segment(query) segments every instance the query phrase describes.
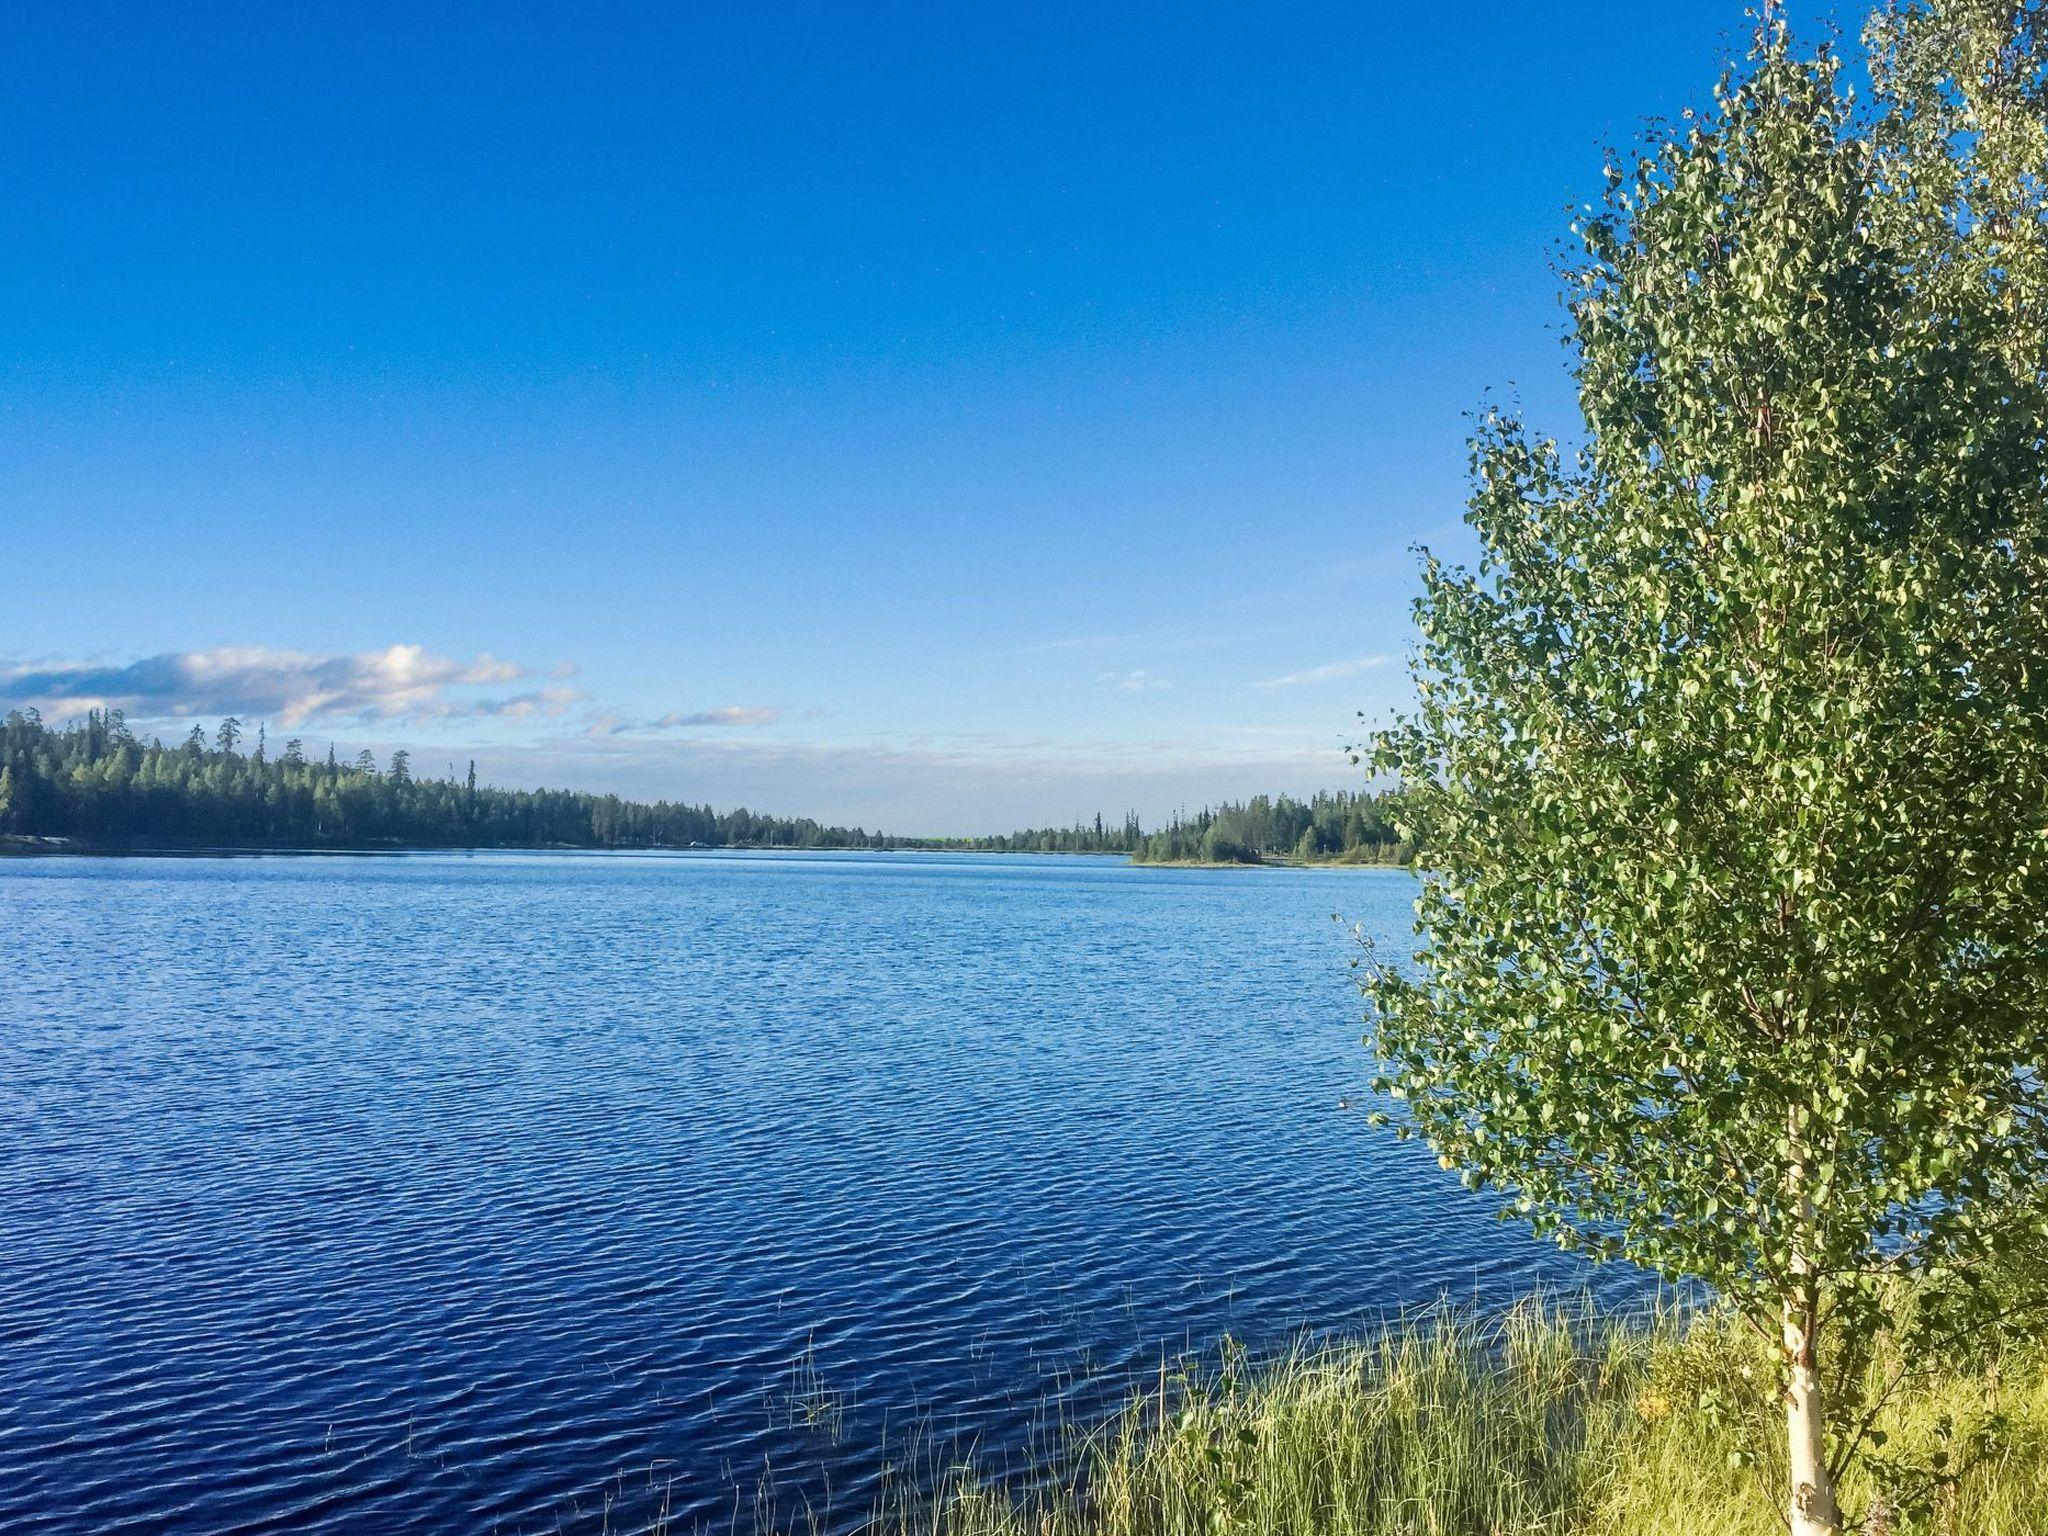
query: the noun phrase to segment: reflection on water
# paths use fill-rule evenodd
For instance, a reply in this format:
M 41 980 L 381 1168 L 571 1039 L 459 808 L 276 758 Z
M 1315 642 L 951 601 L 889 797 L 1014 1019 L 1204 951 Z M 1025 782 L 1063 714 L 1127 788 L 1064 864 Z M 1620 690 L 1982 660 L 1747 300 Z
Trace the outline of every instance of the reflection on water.
M 637 1530 L 666 1506 L 678 1528 L 751 1519 L 756 1495 L 858 1519 L 888 1450 L 1023 1464 L 1049 1425 L 1114 1404 L 1135 1372 L 1229 1332 L 1258 1344 L 1452 1290 L 1494 1296 L 1573 1271 L 1339 1103 L 1366 1080 L 1344 918 L 1405 936 L 1413 880 L 1397 870 L 1190 872 L 1059 857 L 480 854 L 363 858 L 15 860 L 0 867 L 0 1527 L 55 1532 Z

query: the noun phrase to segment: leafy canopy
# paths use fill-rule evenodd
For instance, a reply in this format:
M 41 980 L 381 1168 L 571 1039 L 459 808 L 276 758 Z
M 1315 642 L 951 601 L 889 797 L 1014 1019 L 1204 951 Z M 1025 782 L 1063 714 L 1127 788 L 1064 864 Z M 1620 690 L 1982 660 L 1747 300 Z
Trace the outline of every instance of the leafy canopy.
M 1721 83 L 1710 110 L 1650 137 L 1576 227 L 1586 253 L 1568 277 L 1584 446 L 1568 451 L 1502 411 L 1484 415 L 1473 445 L 1469 521 L 1481 549 L 1475 570 L 1425 561 L 1414 710 L 1374 743 L 1374 767 L 1398 775 L 1427 863 L 1413 964 L 1371 969 L 1371 1040 L 1414 1128 L 1474 1187 L 1491 1186 L 1559 1242 L 1709 1283 L 1760 1316 L 1804 1295 L 1829 1319 L 1869 1321 L 1891 1274 L 1969 1276 L 2012 1237 L 2048 1160 L 2048 139 L 2039 6 L 1979 2 L 1891 9 L 1870 25 L 1872 103 L 1852 101 L 1830 51 L 1801 56 L 1775 27 Z

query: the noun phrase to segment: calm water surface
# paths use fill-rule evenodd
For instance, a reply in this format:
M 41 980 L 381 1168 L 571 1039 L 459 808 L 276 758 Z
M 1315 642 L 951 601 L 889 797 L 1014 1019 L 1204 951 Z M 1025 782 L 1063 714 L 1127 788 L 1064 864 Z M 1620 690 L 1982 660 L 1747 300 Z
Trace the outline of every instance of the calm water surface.
M 1414 882 L 1396 870 L 1196 872 L 1063 857 L 476 854 L 366 858 L 6 860 L 0 871 L 0 1528 L 13 1533 L 638 1531 L 667 1508 L 676 1527 L 753 1528 L 755 1500 L 857 1520 L 885 1458 L 976 1451 L 990 1467 L 1025 1464 L 1057 1418 L 1097 1414 L 1161 1359 L 1232 1335 L 1260 1346 L 1451 1291 L 1493 1298 L 1572 1271 L 1338 1101 L 1365 1083 L 1346 920 L 1405 936 Z

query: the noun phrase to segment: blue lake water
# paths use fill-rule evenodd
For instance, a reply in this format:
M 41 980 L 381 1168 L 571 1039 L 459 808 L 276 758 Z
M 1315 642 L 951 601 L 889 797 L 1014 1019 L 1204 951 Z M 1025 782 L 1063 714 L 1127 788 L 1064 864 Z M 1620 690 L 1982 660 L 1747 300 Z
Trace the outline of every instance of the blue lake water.
M 384 857 L 0 860 L 0 1529 L 13 1533 L 639 1531 L 666 1509 L 673 1529 L 753 1527 L 756 1500 L 844 1525 L 866 1513 L 884 1460 L 975 1451 L 991 1469 L 1026 1465 L 1057 1421 L 1099 1414 L 1167 1356 L 1210 1349 L 1225 1331 L 1259 1348 L 1450 1292 L 1491 1300 L 1579 1272 L 1340 1102 L 1367 1081 L 1347 922 L 1403 938 L 1415 884 L 1398 870 L 1169 871 L 1076 857 L 481 854 Z

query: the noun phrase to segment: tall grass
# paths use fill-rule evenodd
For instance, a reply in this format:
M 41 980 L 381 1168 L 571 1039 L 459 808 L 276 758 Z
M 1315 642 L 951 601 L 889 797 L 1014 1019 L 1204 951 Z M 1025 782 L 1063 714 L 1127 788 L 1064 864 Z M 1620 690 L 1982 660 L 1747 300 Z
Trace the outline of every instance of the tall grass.
M 1162 1375 L 1109 1424 L 1079 1441 L 1057 1475 L 1034 1487 L 990 1485 L 957 1468 L 936 1494 L 897 1490 L 876 1516 L 886 1536 L 1220 1536 L 1224 1533 L 1327 1533 L 1342 1536 L 1762 1536 L 1780 1528 L 1769 1445 L 1769 1363 L 1747 1330 L 1719 1315 L 1605 1318 L 1585 1304 L 1535 1299 L 1493 1319 L 1444 1309 L 1345 1343 L 1306 1347 L 1255 1366 L 1231 1347 L 1210 1370 Z M 1928 1530 L 1947 1536 L 2048 1536 L 2048 1380 L 2036 1351 L 1926 1381 L 1884 1417 L 1889 1454 L 1906 1462 L 1956 1447 L 1929 1489 L 1888 1488 L 1866 1473 L 1846 1490 L 1874 1533 Z M 1992 1408 L 2006 1416 L 2004 1430 L 1965 1455 L 1966 1425 L 1981 1424 Z

